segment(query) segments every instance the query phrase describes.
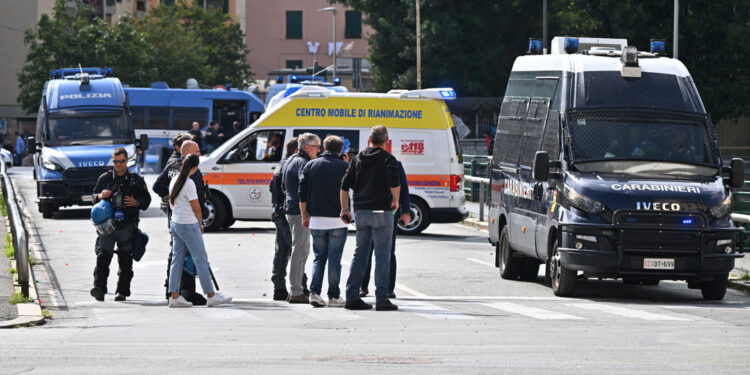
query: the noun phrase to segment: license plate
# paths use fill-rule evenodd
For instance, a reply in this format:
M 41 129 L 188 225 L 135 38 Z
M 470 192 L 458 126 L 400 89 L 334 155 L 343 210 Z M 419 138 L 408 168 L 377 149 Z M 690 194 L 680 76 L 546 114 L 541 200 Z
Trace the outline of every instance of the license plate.
M 643 269 L 670 270 L 675 270 L 675 259 L 664 259 L 648 258 L 643 259 Z
M 93 197 L 90 195 L 82 195 L 81 198 L 83 202 L 93 202 Z

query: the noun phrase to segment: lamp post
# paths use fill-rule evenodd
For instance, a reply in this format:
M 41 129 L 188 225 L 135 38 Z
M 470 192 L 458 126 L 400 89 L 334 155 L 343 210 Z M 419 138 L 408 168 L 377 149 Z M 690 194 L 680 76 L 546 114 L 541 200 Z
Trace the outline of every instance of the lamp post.
M 333 78 L 336 78 L 336 57 L 337 53 L 336 42 L 336 21 L 337 9 L 334 7 L 326 7 L 328 8 L 319 9 L 320 12 L 332 12 L 333 16 L 333 71 L 332 69 Z
M 417 57 L 416 55 L 417 63 L 417 89 L 421 90 L 422 86 L 421 73 L 421 47 L 420 24 L 420 4 L 419 0 L 416 0 L 415 4 L 416 8 L 416 47 Z

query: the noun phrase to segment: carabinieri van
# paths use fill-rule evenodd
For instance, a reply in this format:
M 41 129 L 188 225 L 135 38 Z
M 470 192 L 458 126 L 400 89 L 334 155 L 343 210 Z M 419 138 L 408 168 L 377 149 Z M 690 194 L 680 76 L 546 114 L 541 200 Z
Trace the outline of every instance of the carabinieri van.
M 655 285 L 661 280 L 686 280 L 689 288 L 700 289 L 705 300 L 720 300 L 725 296 L 728 274 L 739 255 L 738 230 L 730 218 L 732 198 L 729 188 L 743 186 L 743 160 L 733 159 L 728 167 L 723 165 L 714 128 L 688 71 L 679 60 L 664 57 L 663 42 L 652 42 L 652 52 L 639 52 L 622 39 L 573 38 L 553 38 L 551 54 L 520 56 L 514 63 L 500 113 L 491 173 L 490 241 L 496 248 L 496 264 L 503 279 L 535 280 L 541 263 L 546 264 L 545 278 L 557 296 L 572 296 L 579 278 L 622 278 L 625 283 Z M 531 41 L 530 53 L 540 50 L 541 42 Z
M 271 216 L 271 199 L 268 186 L 278 161 L 263 156 L 271 138 L 283 139 L 283 144 L 302 133 L 309 132 L 316 134 L 322 139 L 330 134 L 342 137 L 351 146 L 361 150 L 367 147 L 370 130 L 375 125 L 381 124 L 388 128 L 389 140 L 387 146 L 394 156 L 403 163 L 410 189 L 412 220 L 406 227 L 399 224 L 399 231 L 407 233 L 420 233 L 431 223 L 459 222 L 467 216 L 463 186 L 463 167 L 458 136 L 445 101 L 455 99 L 455 92 L 451 89 L 395 90 L 386 94 L 335 92 L 326 87 L 304 86 L 272 106 L 254 123 L 201 160 L 200 168 L 211 190 L 208 219 L 204 220 L 205 227 L 210 230 L 231 226 L 235 220 L 268 220 Z

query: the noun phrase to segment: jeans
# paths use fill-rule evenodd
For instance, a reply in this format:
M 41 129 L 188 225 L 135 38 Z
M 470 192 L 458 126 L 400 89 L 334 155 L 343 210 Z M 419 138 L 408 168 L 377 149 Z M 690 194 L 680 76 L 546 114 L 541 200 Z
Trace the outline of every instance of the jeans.
M 94 271 L 94 285 L 107 294 L 107 281 L 109 274 L 110 264 L 115 252 L 114 249 L 116 243 L 118 247 L 117 253 L 119 269 L 116 293 L 125 296 L 130 296 L 130 285 L 134 274 L 132 269 L 133 259 L 131 254 L 136 226 L 133 224 L 127 224 L 107 236 L 99 236 L 96 241 L 95 252 L 97 257 L 96 264 Z
M 169 292 L 179 292 L 183 265 L 188 252 L 193 258 L 201 285 L 204 293 L 207 294 L 214 292 L 213 286 L 210 274 L 208 259 L 199 224 L 178 224 L 173 221 L 171 224 L 171 231 L 174 240 L 172 261 L 170 266 L 169 287 Z
M 305 266 L 310 250 L 310 230 L 302 226 L 302 215 L 285 215 L 289 223 L 292 234 L 292 246 L 291 261 L 289 275 L 290 287 L 292 296 L 298 296 L 304 293 L 304 289 L 303 281 Z
M 393 293 L 395 288 L 395 284 L 397 268 L 396 258 L 395 254 L 396 234 L 396 227 L 399 216 L 394 215 L 394 226 L 391 243 L 390 262 L 389 293 Z M 367 258 L 367 264 L 363 279 L 362 280 L 362 288 L 368 288 L 370 279 L 371 268 L 373 251 L 374 249 L 374 245 L 375 244 L 371 245 L 369 254 Z
M 394 220 L 391 211 L 376 211 L 363 209 L 355 212 L 356 236 L 356 245 L 353 260 L 351 264 L 349 277 L 346 286 L 346 301 L 355 301 L 359 299 L 359 291 L 370 251 L 371 242 L 374 242 L 375 268 L 375 283 L 376 289 L 375 294 L 377 302 L 386 301 L 389 297 L 389 288 L 388 281 L 390 262 L 391 240 Z
M 183 266 L 182 273 L 180 291 L 179 293 L 185 297 L 189 302 L 195 302 L 195 275 L 188 273 Z M 173 254 L 172 252 L 174 240 L 174 237 L 171 232 L 171 218 L 172 212 L 168 205 L 166 210 L 167 218 L 167 226 L 170 231 L 170 240 L 169 245 L 170 249 L 167 266 L 165 283 L 166 293 L 166 299 L 170 298 L 169 283 L 169 278 Z M 190 257 L 189 253 L 186 257 Z M 190 262 L 192 262 L 191 258 Z
M 341 273 L 341 259 L 344 247 L 347 237 L 348 228 L 344 227 L 340 228 L 327 230 L 311 230 L 313 241 L 313 249 L 315 256 L 313 264 L 312 279 L 310 286 L 310 292 L 320 295 L 322 287 L 323 277 L 325 272 L 326 262 L 328 262 L 328 297 L 331 299 L 336 299 L 340 297 L 340 290 L 339 286 Z

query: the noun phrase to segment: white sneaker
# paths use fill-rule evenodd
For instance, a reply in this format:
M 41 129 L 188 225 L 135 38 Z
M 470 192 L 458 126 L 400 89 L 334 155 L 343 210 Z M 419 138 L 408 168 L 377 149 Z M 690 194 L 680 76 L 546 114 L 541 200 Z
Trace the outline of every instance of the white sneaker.
M 319 295 L 314 293 L 311 293 L 309 298 L 310 302 L 311 305 L 315 307 L 325 307 L 326 303 L 324 299 Z
M 340 298 L 329 298 L 328 306 L 331 307 L 344 307 L 346 303 L 345 299 L 342 297 L 338 297 Z
M 175 308 L 192 307 L 193 305 L 192 303 L 184 299 L 184 297 L 180 295 L 177 299 L 169 297 L 169 301 L 168 306 L 171 308 Z
M 223 304 L 228 303 L 232 301 L 232 297 L 227 296 L 223 296 L 223 295 L 219 293 L 215 293 L 212 297 L 208 298 L 207 299 L 207 306 L 209 307 Z

